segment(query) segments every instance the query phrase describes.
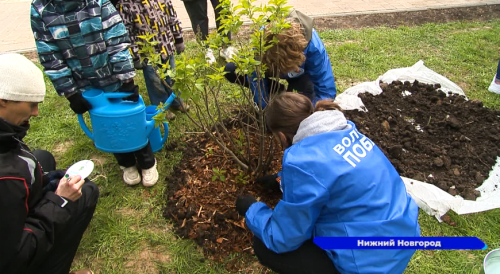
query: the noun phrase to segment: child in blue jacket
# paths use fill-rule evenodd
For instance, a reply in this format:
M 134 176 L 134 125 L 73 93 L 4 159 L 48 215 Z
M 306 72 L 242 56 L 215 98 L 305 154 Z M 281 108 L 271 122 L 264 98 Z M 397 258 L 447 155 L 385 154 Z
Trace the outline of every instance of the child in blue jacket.
M 261 96 L 259 94 L 256 81 L 252 81 L 252 76 L 242 76 L 235 73 L 236 69 L 236 65 L 230 62 L 226 66 L 226 79 L 233 83 L 237 83 L 249 87 L 254 94 L 254 101 L 259 104 L 259 97 L 264 97 L 261 103 L 264 108 L 269 99 L 269 92 L 281 91 L 285 88 L 267 77 L 273 77 L 287 80 L 288 86 L 286 91 L 291 91 L 295 90 L 309 98 L 314 104 L 318 101 L 324 99 L 334 99 L 336 95 L 336 88 L 335 81 L 329 57 L 324 45 L 313 26 L 313 19 L 294 9 L 288 17 L 291 27 L 284 30 L 281 34 L 267 36 L 267 42 L 271 41 L 276 37 L 279 42 L 267 50 L 264 55 L 262 61 L 269 67 L 263 85 L 266 92 Z
M 407 193 L 404 183 L 395 169 L 380 149 L 370 140 L 358 131 L 353 123 L 347 120 L 332 100 L 318 101 L 315 108 L 308 98 L 300 94 L 287 92 L 276 96 L 266 109 L 266 123 L 272 132 L 280 141 L 285 150 L 282 162 L 282 170 L 280 186 L 283 192 L 283 197 L 273 210 L 263 203 L 250 196 L 239 196 L 235 206 L 241 215 L 245 216 L 247 226 L 254 234 L 254 250 L 261 263 L 280 273 L 337 273 L 350 274 L 389 273 L 394 274 L 403 273 L 415 250 L 401 249 L 375 250 L 361 249 L 351 250 L 345 249 L 323 250 L 312 242 L 314 237 L 419 237 L 418 206 Z

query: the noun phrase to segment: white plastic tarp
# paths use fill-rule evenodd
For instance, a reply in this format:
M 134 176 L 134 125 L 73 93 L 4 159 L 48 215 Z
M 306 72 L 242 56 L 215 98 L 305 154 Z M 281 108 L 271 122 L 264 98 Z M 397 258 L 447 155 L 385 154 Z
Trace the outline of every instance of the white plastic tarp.
M 500 158 L 497 158 L 497 162 L 490 173 L 488 178 L 484 182 L 477 190 L 482 194 L 476 201 L 465 200 L 459 196 L 453 196 L 437 187 L 436 186 L 409 178 L 402 177 L 408 192 L 416 202 L 418 206 L 430 215 L 434 216 L 440 221 L 442 216 L 450 209 L 459 214 L 465 214 L 479 212 L 493 209 L 500 208 Z M 421 60 L 411 67 L 394 69 L 388 71 L 374 81 L 361 83 L 348 89 L 341 94 L 337 96 L 335 101 L 345 110 L 352 110 L 356 109 L 364 111 L 369 111 L 364 105 L 358 94 L 368 92 L 375 95 L 382 93 L 379 82 L 390 83 L 397 80 L 414 82 L 416 80 L 423 83 L 430 84 L 440 84 L 443 92 L 450 92 L 466 96 L 462 89 L 450 80 L 426 67 Z

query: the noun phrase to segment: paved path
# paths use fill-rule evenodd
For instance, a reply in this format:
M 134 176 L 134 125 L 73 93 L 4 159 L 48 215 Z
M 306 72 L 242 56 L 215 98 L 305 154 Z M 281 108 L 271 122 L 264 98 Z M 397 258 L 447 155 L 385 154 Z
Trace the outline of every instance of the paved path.
M 304 0 L 288 0 L 290 5 L 310 16 L 339 15 L 371 13 L 405 11 L 458 7 L 472 6 L 492 4 L 498 4 L 499 0 Z M 11 51 L 22 51 L 33 50 L 35 46 L 34 40 L 31 31 L 29 18 L 30 0 L 0 0 L 0 52 Z M 186 30 L 191 29 L 189 18 L 181 0 L 172 0 L 183 26 Z M 209 2 L 209 9 L 210 26 L 214 27 L 214 14 Z M 257 3 L 267 3 L 267 0 L 257 0 Z M 239 0 L 231 0 L 236 3 Z

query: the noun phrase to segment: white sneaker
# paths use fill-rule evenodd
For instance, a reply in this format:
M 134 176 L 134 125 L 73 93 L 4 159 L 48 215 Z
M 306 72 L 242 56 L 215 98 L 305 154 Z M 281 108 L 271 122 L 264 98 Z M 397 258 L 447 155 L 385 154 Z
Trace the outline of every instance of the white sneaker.
M 235 47 L 231 46 L 230 46 L 225 49 L 222 50 L 221 55 L 223 57 L 228 61 L 232 59 L 236 54 L 237 52 Z
M 148 169 L 143 169 L 142 172 L 142 182 L 144 186 L 149 187 L 153 186 L 158 180 L 159 175 L 157 169 L 156 160 L 154 166 Z
M 206 53 L 205 57 L 209 64 L 212 64 L 216 62 L 216 59 L 213 53 L 213 50 L 209 48 Z
M 127 168 L 120 166 L 120 167 L 123 171 L 123 179 L 126 184 L 131 185 L 135 185 L 141 182 L 141 178 L 136 166 L 129 167 Z
M 495 83 L 496 75 L 495 76 L 493 79 L 493 80 L 488 89 L 489 91 L 497 94 L 500 94 L 500 84 Z

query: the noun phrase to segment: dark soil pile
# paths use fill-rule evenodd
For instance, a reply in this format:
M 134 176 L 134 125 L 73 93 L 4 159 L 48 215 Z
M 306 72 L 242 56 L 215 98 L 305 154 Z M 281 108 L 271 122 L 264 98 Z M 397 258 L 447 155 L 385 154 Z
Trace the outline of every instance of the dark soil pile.
M 369 112 L 351 111 L 345 111 L 346 116 L 356 124 L 360 132 L 364 133 L 380 147 L 402 176 L 411 178 L 433 184 L 453 195 L 460 195 L 466 199 L 475 200 L 479 194 L 475 189 L 482 184 L 487 177 L 500 153 L 500 112 L 483 107 L 482 103 L 478 101 L 468 101 L 462 96 L 451 94 L 447 95 L 439 90 L 440 86 L 428 85 L 415 81 L 414 83 L 397 81 L 390 84 L 381 84 L 384 93 L 376 96 L 367 93 L 359 95 Z M 403 91 L 409 91 L 412 95 L 406 95 Z

